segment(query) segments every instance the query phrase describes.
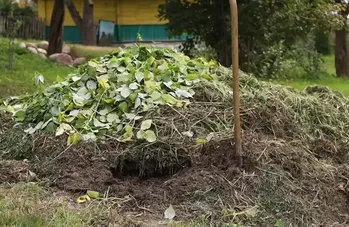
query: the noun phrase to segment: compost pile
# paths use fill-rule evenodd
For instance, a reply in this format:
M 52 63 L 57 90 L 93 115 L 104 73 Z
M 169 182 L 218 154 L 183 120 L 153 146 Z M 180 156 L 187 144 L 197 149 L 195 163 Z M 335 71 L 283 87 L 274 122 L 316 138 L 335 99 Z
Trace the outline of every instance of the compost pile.
M 231 128 L 233 117 L 232 104 L 231 71 L 212 61 L 207 61 L 203 58 L 191 59 L 171 48 L 163 49 L 141 46 L 136 46 L 125 49 L 121 49 L 110 54 L 90 61 L 76 72 L 33 95 L 18 97 L 11 97 L 4 101 L 2 108 L 12 113 L 15 121 L 25 127 L 25 133 L 45 132 L 53 133 L 57 136 L 68 134 L 68 145 L 77 143 L 79 139 L 94 141 L 100 139 L 113 138 L 120 142 L 128 142 L 136 140 L 151 142 L 159 141 L 183 144 L 184 139 L 204 143 L 214 137 L 213 133 L 219 133 L 218 137 L 226 134 Z M 345 143 L 349 142 L 349 131 L 345 129 L 349 124 L 349 101 L 338 92 L 332 91 L 325 87 L 308 87 L 303 92 L 290 88 L 260 81 L 241 72 L 241 94 L 244 128 L 261 131 L 285 138 L 312 140 L 316 138 L 335 139 Z
M 214 224 L 218 214 L 225 216 L 219 221 L 232 219 L 240 223 L 254 223 L 250 226 L 274 226 L 277 217 L 286 219 L 291 226 L 316 226 L 345 218 L 342 213 L 346 206 L 346 191 L 348 175 L 349 115 L 349 100 L 339 93 L 325 87 L 311 86 L 302 91 L 258 80 L 254 77 L 241 72 L 241 109 L 244 144 L 244 172 L 232 170 L 235 165 L 233 155 L 233 99 L 231 70 L 221 66 L 216 62 L 203 59 L 191 59 L 171 48 L 163 49 L 141 46 L 118 50 L 100 58 L 91 60 L 74 73 L 39 92 L 31 96 L 11 97 L 5 100 L 1 108 L 12 114 L 16 130 L 11 130 L 9 125 L 0 130 L 0 153 L 4 158 L 15 154 L 23 158 L 32 157 L 33 162 L 38 162 L 37 174 L 52 178 L 58 187 L 74 191 L 83 189 L 110 190 L 117 196 L 133 194 L 146 205 L 161 204 L 164 200 L 157 195 L 171 195 L 170 202 L 184 208 L 181 214 L 191 219 L 198 218 L 199 214 L 210 214 Z M 136 176 L 155 177 L 178 173 L 164 182 L 160 180 L 131 181 L 119 180 L 119 177 Z M 241 207 L 257 209 L 258 204 L 259 215 L 247 218 Z M 242 213 L 244 218 L 236 220 L 236 215 Z M 341 185 L 339 192 L 333 185 Z M 26 137 L 18 130 L 25 131 Z M 187 201 L 192 201 L 189 209 Z

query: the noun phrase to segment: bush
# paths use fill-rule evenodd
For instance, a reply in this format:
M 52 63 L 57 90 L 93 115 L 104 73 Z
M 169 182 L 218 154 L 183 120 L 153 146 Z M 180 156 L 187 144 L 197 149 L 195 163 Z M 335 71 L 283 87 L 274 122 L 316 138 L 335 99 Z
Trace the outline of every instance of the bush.
M 324 55 L 328 55 L 331 54 L 333 49 L 330 35 L 320 31 L 316 31 L 315 34 L 315 47 L 317 51 L 318 52 Z
M 316 46 L 316 38 L 311 35 L 304 41 L 296 44 L 289 54 L 292 61 L 284 77 L 291 78 L 319 79 L 322 76 L 327 74 L 326 70 L 323 67 L 324 60 L 322 54 L 317 51 Z
M 216 51 L 211 47 L 207 47 L 204 42 L 201 42 L 197 41 L 195 45 L 194 43 L 194 47 L 189 50 L 185 50 L 184 48 L 184 44 L 183 46 L 180 46 L 181 51 L 192 58 L 196 58 L 203 57 L 208 60 L 216 60 L 218 56 L 217 55 Z
M 313 35 L 309 35 L 305 40 L 301 40 L 297 42 L 288 49 L 282 42 L 278 44 L 270 47 L 266 50 L 256 56 L 250 66 L 249 66 L 252 73 L 261 78 L 275 79 L 280 78 L 284 79 L 289 78 L 317 79 L 319 78 L 327 73 L 323 67 L 323 55 L 316 50 L 316 39 Z
M 16 16 L 31 17 L 35 17 L 37 16 L 37 12 L 36 9 L 30 6 L 28 6 L 20 7 L 18 3 L 17 3 L 12 0 L 0 0 L 0 14 L 3 16 L 11 16 L 18 17 Z

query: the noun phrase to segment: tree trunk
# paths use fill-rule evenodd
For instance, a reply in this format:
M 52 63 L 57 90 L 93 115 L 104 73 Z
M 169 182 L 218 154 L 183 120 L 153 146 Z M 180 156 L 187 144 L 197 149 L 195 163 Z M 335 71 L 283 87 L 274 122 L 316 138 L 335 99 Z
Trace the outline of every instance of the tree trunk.
M 50 34 L 48 52 L 48 56 L 49 56 L 55 53 L 61 53 L 63 45 L 63 27 L 64 23 L 65 9 L 64 0 L 55 0 L 54 8 L 53 9 L 51 18 L 50 29 Z
M 85 45 L 96 45 L 96 33 L 94 23 L 94 6 L 92 0 L 84 0 L 84 5 L 83 24 L 81 32 L 82 34 L 82 43 Z
M 341 13 L 345 20 L 345 24 L 341 30 L 336 31 L 335 36 L 335 59 L 336 75 L 340 77 L 343 76 L 349 76 L 348 69 L 348 62 L 347 39 L 347 33 L 346 29 L 347 25 L 347 17 L 349 13 L 349 3 L 343 3 L 343 7 L 345 7 L 345 8 Z M 340 4 L 342 4 L 342 0 L 335 0 L 335 3 Z
M 347 33 L 345 29 L 341 29 L 343 30 L 336 31 L 336 40 L 335 55 L 335 59 L 336 75 L 340 77 L 345 76 L 349 76 L 348 69 L 348 58 L 347 45 L 346 41 Z
M 84 0 L 83 14 L 83 18 L 81 16 L 77 10 L 73 2 L 73 0 L 68 0 L 66 4 L 69 11 L 75 23 L 79 29 L 81 33 L 82 37 L 82 44 L 85 45 L 96 45 L 97 40 L 96 39 L 96 34 L 94 22 L 94 5 L 92 0 Z
M 231 53 L 232 53 L 231 45 L 226 44 L 222 46 L 223 47 L 219 49 L 218 53 L 219 61 L 221 65 L 227 67 L 231 67 L 232 61 L 232 57 Z
M 217 41 L 216 50 L 221 64 L 226 67 L 231 67 L 232 63 L 232 49 L 230 39 L 229 37 L 231 36 L 227 28 L 230 24 L 227 24 L 225 16 L 225 12 L 226 2 L 222 1 L 213 1 L 216 16 L 215 25 L 217 32 Z

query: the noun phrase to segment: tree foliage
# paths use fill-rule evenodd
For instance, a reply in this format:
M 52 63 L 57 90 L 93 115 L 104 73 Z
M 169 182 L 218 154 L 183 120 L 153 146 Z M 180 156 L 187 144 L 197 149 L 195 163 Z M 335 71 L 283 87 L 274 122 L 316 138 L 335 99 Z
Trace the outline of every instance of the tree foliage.
M 300 40 L 306 39 L 314 30 L 329 31 L 335 26 L 342 26 L 343 20 L 331 12 L 336 6 L 329 0 L 306 0 L 302 1 L 296 0 L 239 0 L 238 2 L 240 65 L 242 69 L 248 72 L 253 72 L 258 74 L 262 64 L 265 64 L 265 55 L 270 49 L 276 46 L 282 46 L 282 51 L 286 51 L 292 48 Z M 206 45 L 213 48 L 217 53 L 218 59 L 223 65 L 228 66 L 231 64 L 231 41 L 229 1 L 195 0 L 191 1 L 187 0 L 166 0 L 165 3 L 159 6 L 159 13 L 158 17 L 162 20 L 167 20 L 167 30 L 170 36 L 182 35 L 184 33 L 189 34 L 187 42 L 183 46 L 183 50 L 187 52 L 194 47 L 196 41 L 204 41 Z M 276 59 L 272 56 L 269 57 L 271 67 Z
M 5 16 L 19 16 L 34 17 L 38 14 L 37 13 L 36 9 L 30 6 L 28 6 L 20 7 L 18 3 L 13 1 L 14 0 L 0 0 L 0 15 Z

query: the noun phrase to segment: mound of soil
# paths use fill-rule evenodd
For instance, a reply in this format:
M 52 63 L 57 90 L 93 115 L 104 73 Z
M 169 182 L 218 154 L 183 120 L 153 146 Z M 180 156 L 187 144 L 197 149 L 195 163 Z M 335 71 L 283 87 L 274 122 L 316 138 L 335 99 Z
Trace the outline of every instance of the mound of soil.
M 8 160 L 0 160 L 0 184 L 5 183 L 15 183 L 25 181 L 30 181 L 35 180 L 36 177 L 35 173 L 31 172 L 30 170 L 30 166 L 29 164 L 22 161 Z
M 279 218 L 288 226 L 331 226 L 335 223 L 346 223 L 349 214 L 348 195 L 349 164 L 347 165 L 346 150 L 334 144 L 325 146 L 318 150 L 321 141 L 326 144 L 330 142 L 318 140 L 312 148 L 305 147 L 298 141 L 286 141 L 261 133 L 246 131 L 244 135 L 244 168 L 238 168 L 234 153 L 233 138 L 226 137 L 208 143 L 182 156 L 171 170 L 164 168 L 160 171 L 155 170 L 162 164 L 151 165 L 155 160 L 147 162 L 144 175 L 135 175 L 139 169 L 128 167 L 128 171 L 120 172 L 120 159 L 124 151 L 121 144 L 110 142 L 95 144 L 80 144 L 67 148 L 64 140 L 43 136 L 35 138 L 32 143 L 35 156 L 32 160 L 33 170 L 42 179 L 46 179 L 53 187 L 74 193 L 89 190 L 96 190 L 109 196 L 120 198 L 128 198 L 123 207 L 123 212 L 144 211 L 157 220 L 161 220 L 165 209 L 172 203 L 176 211 L 177 220 L 193 221 L 204 217 L 206 224 L 242 223 L 248 226 L 273 226 Z M 5 178 L 2 182 L 10 180 Z

